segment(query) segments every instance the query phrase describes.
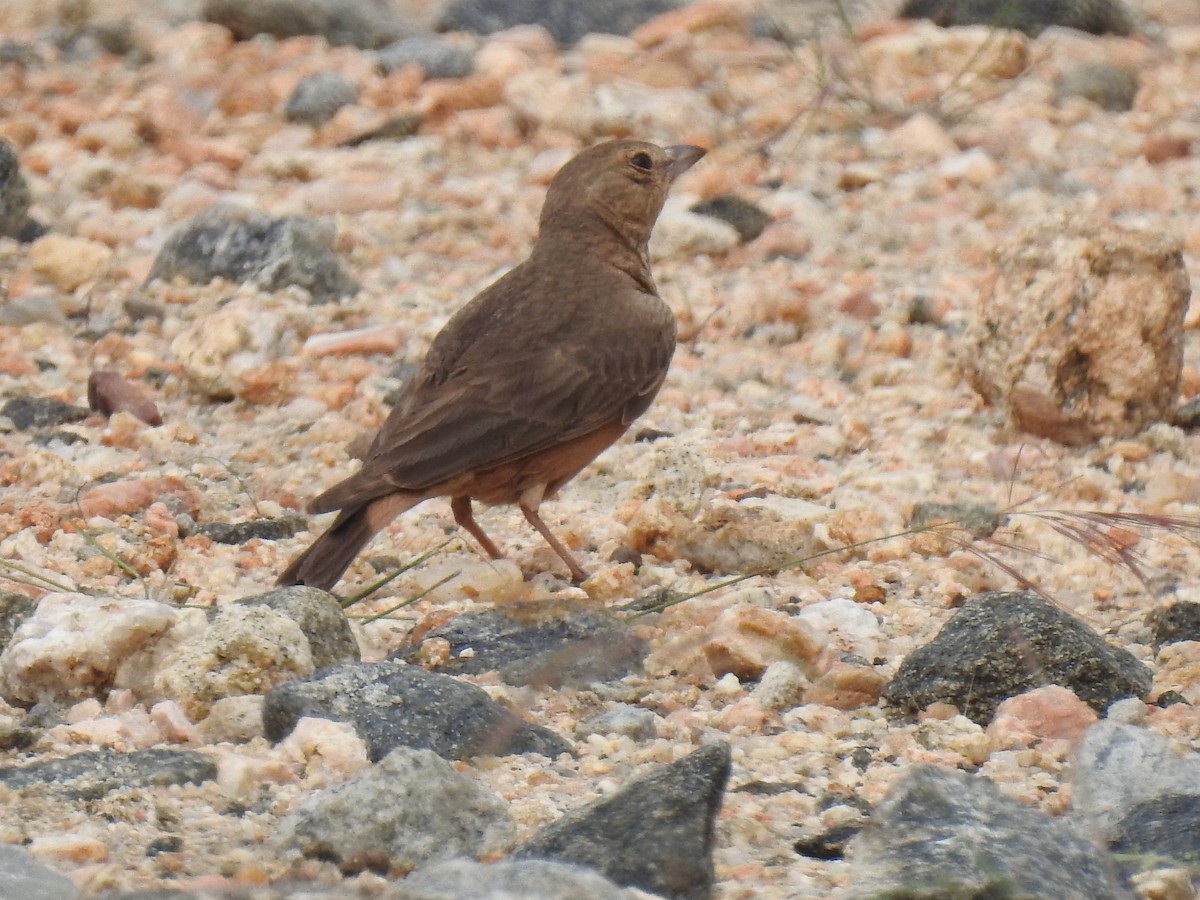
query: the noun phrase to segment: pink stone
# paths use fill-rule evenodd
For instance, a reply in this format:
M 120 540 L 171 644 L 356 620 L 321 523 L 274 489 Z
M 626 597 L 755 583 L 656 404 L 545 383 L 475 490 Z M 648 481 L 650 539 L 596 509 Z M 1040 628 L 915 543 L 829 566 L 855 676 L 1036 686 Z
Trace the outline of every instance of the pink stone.
M 1062 739 L 1072 742 L 1078 741 L 1088 727 L 1099 719 L 1095 711 L 1068 689 L 1057 685 L 1047 685 L 1008 699 L 1001 703 L 987 731 L 994 744 L 1001 747 L 1024 746 L 1041 739 Z

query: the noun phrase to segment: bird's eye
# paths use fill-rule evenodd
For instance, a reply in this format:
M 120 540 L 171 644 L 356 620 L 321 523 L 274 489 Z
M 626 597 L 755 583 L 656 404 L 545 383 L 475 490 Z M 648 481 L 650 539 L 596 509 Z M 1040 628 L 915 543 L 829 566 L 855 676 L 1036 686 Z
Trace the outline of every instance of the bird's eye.
M 633 155 L 630 160 L 633 165 L 638 168 L 647 171 L 651 170 L 653 165 L 651 157 L 646 152 L 638 152 Z

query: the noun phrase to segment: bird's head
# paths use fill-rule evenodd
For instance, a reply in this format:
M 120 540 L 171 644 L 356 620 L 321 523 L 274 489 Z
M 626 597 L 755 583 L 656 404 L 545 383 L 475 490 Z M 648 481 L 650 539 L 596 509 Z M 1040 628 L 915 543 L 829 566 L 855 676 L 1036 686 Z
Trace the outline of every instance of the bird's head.
M 587 219 L 596 219 L 637 247 L 645 246 L 673 181 L 702 157 L 707 151 L 692 145 L 677 145 L 664 148 L 654 144 L 635 140 L 616 140 L 596 145 L 581 152 L 562 167 L 550 184 L 541 217 L 541 229 L 544 234 L 548 228 L 583 228 Z

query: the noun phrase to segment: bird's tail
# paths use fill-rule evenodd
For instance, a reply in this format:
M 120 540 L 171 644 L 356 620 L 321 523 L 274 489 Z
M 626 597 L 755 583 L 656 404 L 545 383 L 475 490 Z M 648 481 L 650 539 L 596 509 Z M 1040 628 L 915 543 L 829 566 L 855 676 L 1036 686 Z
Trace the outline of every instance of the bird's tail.
M 303 584 L 330 591 L 358 554 L 374 535 L 380 526 L 373 523 L 369 505 L 342 511 L 329 529 L 293 561 L 278 579 L 277 583 L 282 586 Z

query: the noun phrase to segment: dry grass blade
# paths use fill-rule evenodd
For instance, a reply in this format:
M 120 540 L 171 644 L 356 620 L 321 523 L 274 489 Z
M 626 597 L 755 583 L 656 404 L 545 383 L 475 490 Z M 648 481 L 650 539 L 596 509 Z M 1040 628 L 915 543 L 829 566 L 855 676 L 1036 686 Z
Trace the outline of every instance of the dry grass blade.
M 85 592 L 81 588 L 61 583 L 27 566 L 8 560 L 0 559 L 0 567 L 8 573 L 17 572 L 17 576 L 6 574 L 2 576 L 11 581 L 41 590 L 49 588 L 59 592 L 68 593 Z
M 364 617 L 359 619 L 361 624 L 367 624 L 387 617 L 398 611 L 419 601 L 438 588 L 446 584 L 460 575 L 461 571 L 456 571 L 439 580 L 412 597 L 398 603 L 379 613 Z
M 421 565 L 459 539 L 451 538 L 431 549 L 410 562 L 369 585 L 360 592 L 340 601 L 342 608 L 346 609 L 370 596 L 403 574 Z

